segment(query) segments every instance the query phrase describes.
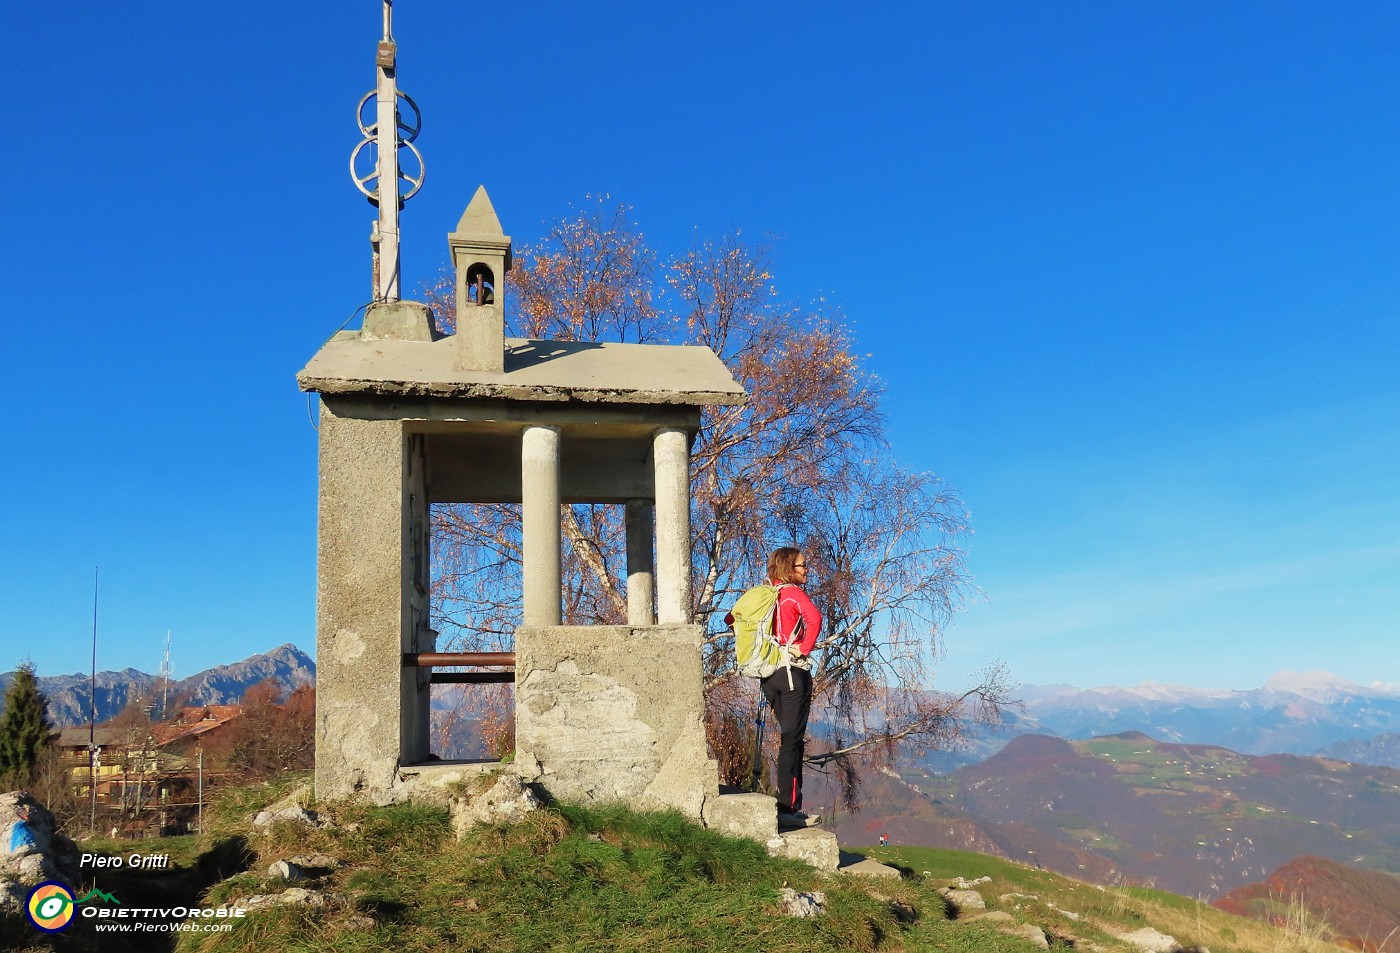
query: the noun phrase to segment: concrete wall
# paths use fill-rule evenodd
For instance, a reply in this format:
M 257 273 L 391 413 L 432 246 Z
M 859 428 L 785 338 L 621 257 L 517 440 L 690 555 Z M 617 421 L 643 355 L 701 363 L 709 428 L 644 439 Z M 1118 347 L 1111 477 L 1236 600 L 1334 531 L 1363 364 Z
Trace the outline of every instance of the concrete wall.
M 526 626 L 516 631 L 516 766 L 525 781 L 539 781 L 555 798 L 580 803 L 625 802 L 638 809 L 674 808 L 699 821 L 707 798 L 718 797 L 717 765 L 707 755 L 703 718 L 700 626 L 689 625 L 662 626 Z
M 401 421 L 371 421 L 339 416 L 323 401 L 320 424 L 318 545 L 316 796 L 331 799 L 355 796 L 376 802 L 391 801 L 401 742 L 401 667 L 406 617 L 411 613 L 405 599 L 404 575 L 407 571 L 405 519 L 405 434 Z

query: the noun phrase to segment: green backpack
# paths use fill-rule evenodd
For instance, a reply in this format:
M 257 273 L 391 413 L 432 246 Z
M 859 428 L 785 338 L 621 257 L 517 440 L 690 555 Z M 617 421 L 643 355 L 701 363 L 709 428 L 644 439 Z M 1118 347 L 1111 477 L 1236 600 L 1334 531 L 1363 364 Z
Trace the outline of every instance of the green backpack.
M 736 667 L 743 676 L 761 679 L 770 676 L 784 663 L 787 653 L 775 635 L 776 615 L 780 587 L 763 583 L 746 591 L 728 614 L 735 640 Z

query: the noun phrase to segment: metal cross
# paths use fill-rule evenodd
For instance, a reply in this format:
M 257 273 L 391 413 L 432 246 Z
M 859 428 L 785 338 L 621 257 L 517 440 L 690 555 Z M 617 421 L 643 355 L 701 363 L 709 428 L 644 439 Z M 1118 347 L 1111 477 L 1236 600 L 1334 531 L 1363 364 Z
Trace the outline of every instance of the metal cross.
M 376 88 L 362 97 L 357 108 L 357 122 L 364 138 L 351 153 L 350 166 L 352 178 L 359 189 L 380 211 L 372 228 L 373 266 L 372 285 L 374 301 L 396 301 L 400 299 L 399 230 L 399 213 L 403 204 L 421 188 L 425 173 L 422 155 L 412 144 L 421 129 L 421 113 L 415 102 L 396 87 L 396 45 L 392 36 L 392 0 L 383 0 L 383 35 L 376 48 Z M 373 144 L 374 168 L 362 175 L 357 171 L 356 162 L 364 148 Z M 401 169 L 399 151 L 405 147 L 417 161 L 418 170 L 416 177 Z M 366 124 L 364 111 L 371 98 L 376 100 L 375 122 Z M 414 114 L 411 122 L 406 123 L 397 106 L 401 97 Z M 410 184 L 409 190 L 401 195 L 399 190 L 400 178 Z

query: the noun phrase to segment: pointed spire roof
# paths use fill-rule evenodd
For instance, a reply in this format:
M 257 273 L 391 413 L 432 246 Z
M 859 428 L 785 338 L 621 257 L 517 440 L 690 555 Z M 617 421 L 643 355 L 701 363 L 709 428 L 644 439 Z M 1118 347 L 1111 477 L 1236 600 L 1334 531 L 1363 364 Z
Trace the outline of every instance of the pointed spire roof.
M 470 234 L 482 236 L 503 236 L 503 231 L 493 206 L 484 186 L 480 185 L 459 221 L 456 230 L 457 234 Z

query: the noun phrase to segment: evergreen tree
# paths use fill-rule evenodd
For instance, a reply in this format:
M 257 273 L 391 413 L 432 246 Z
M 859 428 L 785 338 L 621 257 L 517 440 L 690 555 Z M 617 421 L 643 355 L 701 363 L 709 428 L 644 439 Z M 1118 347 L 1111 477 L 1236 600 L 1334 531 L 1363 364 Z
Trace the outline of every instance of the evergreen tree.
M 0 790 L 27 786 L 32 783 L 41 760 L 55 734 L 47 716 L 47 701 L 38 688 L 33 664 L 26 661 L 20 665 L 6 692 L 3 714 L 0 718 Z

